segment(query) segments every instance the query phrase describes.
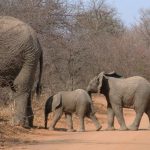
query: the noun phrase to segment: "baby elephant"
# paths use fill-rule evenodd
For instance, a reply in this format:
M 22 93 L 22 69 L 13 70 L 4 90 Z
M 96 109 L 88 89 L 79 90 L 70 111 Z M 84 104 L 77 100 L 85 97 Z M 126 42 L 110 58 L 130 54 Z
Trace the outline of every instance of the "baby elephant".
M 80 121 L 80 130 L 78 131 L 82 132 L 85 131 L 84 120 L 84 118 L 85 116 L 91 119 L 95 125 L 97 131 L 101 129 L 102 127 L 99 123 L 97 119 L 93 110 L 93 106 L 92 101 L 90 97 L 86 91 L 81 89 L 76 89 L 78 90 L 70 91 L 64 91 L 60 92 L 55 95 L 50 97 L 46 102 L 45 107 L 45 128 L 47 128 L 47 123 L 48 115 L 49 113 L 54 111 L 55 113 L 54 117 L 50 126 L 49 130 L 54 130 L 56 124 L 61 117 L 64 111 L 65 114 L 68 126 L 68 131 L 73 131 L 72 113 L 76 113 L 79 117 Z

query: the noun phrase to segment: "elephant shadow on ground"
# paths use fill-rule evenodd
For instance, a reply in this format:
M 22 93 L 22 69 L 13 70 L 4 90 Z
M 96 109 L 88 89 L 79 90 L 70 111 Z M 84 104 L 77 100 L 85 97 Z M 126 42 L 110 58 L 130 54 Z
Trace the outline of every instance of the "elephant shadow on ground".
M 66 132 L 68 130 L 65 128 L 55 128 L 54 132 L 55 131 L 59 131 Z M 49 130 L 44 128 L 46 127 L 40 126 L 35 126 L 32 128 L 37 129 L 44 129 L 48 131 L 51 131 Z

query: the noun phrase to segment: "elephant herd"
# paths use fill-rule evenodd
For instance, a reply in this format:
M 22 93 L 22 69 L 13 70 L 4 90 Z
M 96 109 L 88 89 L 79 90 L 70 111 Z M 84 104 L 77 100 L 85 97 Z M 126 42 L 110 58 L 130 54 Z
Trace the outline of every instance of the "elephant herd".
M 121 77 L 121 76 L 114 72 L 108 73 L 102 72 L 93 78 L 89 83 L 86 89 L 87 90 L 79 89 L 72 91 L 62 91 L 48 98 L 45 105 L 45 128 L 47 128 L 48 113 L 52 112 L 56 112 L 51 122 L 49 129 L 54 130 L 56 124 L 64 112 L 65 114 L 68 126 L 68 131 L 74 131 L 73 126 L 72 118 L 72 114 L 75 113 L 79 116 L 80 127 L 79 131 L 85 131 L 84 120 L 85 116 L 89 118 L 93 121 L 97 131 L 101 129 L 102 127 L 95 115 L 94 108 L 91 95 L 93 93 L 99 93 L 103 94 L 106 98 L 107 102 L 108 124 L 107 130 L 114 130 L 114 117 L 116 117 L 120 125 L 120 130 L 138 130 L 139 126 L 143 113 L 146 113 L 150 122 L 150 83 L 145 79 L 143 77 L 137 76 L 126 78 Z M 14 106 L 14 113 L 12 119 L 13 125 L 20 125 L 26 128 L 29 128 L 33 126 L 33 121 L 34 117 L 31 105 L 31 95 L 32 89 L 35 79 L 35 74 L 39 63 L 39 73 L 37 85 L 36 90 L 38 97 L 40 94 L 40 85 L 42 73 L 43 59 L 43 52 L 36 33 L 30 26 L 23 22 L 15 18 L 7 16 L 0 16 L 0 86 L 3 87 L 10 86 L 13 92 Z M 136 114 L 135 119 L 132 124 L 132 125 L 128 127 L 126 126 L 123 114 L 123 108 L 131 108 L 135 110 Z
M 47 121 L 48 113 L 55 111 L 55 114 L 49 129 L 53 131 L 57 122 L 60 118 L 63 112 L 65 113 L 68 125 L 68 131 L 73 131 L 72 117 L 72 113 L 76 113 L 79 117 L 80 121 L 80 131 L 85 131 L 84 124 L 84 117 L 88 117 L 92 120 L 96 127 L 97 131 L 101 129 L 102 127 L 96 118 L 91 98 L 91 93 L 99 93 L 103 94 L 106 98 L 107 102 L 108 124 L 107 130 L 115 130 L 114 125 L 114 117 L 116 117 L 120 125 L 120 130 L 138 130 L 139 126 L 143 113 L 146 113 L 150 122 L 150 84 L 147 80 L 142 77 L 138 76 L 128 77 L 130 78 L 124 78 L 114 72 L 107 74 L 105 72 L 101 72 L 99 75 L 94 77 L 89 83 L 86 90 L 78 89 L 74 91 L 68 91 L 60 92 L 55 95 L 50 97 L 47 101 L 45 105 L 45 128 L 47 128 Z M 135 110 L 136 114 L 135 120 L 133 122 L 129 127 L 126 126 L 123 114 L 123 108 L 131 108 Z

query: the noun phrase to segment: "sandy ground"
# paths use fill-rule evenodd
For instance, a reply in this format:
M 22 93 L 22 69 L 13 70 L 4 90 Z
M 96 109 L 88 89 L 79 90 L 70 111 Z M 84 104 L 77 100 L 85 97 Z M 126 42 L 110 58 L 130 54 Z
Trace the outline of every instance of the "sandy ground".
M 97 116 L 101 122 L 101 123 L 103 127 L 101 131 L 95 131 L 94 132 L 95 128 L 91 121 L 86 121 L 86 132 L 67 132 L 62 129 L 63 130 L 55 131 L 50 131 L 43 129 L 34 129 L 33 134 L 33 135 L 28 137 L 29 142 L 31 140 L 32 142 L 30 143 L 15 145 L 5 148 L 8 150 L 62 150 L 70 150 L 68 149 L 75 150 L 123 150 L 150 150 L 150 132 L 147 128 L 149 123 L 146 115 L 143 116 L 140 126 L 140 129 L 137 131 L 117 131 L 119 130 L 111 131 L 104 131 L 107 126 L 107 118 L 106 114 L 103 114 L 97 113 Z M 130 125 L 134 118 L 135 114 L 133 110 L 125 109 L 124 112 L 127 125 Z M 102 103 L 106 106 L 105 101 L 99 98 L 95 98 L 95 100 L 97 104 Z M 119 128 L 118 122 L 115 119 L 115 128 Z M 63 128 L 67 127 L 65 125 L 61 123 L 62 124 L 57 126 Z M 77 124 L 75 127 L 78 128 Z

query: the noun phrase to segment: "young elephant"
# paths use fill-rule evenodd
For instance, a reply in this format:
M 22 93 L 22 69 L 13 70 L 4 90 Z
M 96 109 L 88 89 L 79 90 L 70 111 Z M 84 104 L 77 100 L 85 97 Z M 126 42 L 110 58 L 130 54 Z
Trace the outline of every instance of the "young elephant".
M 50 97 L 46 102 L 45 107 L 45 128 L 47 128 L 47 124 L 48 114 L 55 111 L 55 114 L 51 124 L 49 130 L 54 130 L 56 124 L 61 117 L 64 111 L 65 114 L 68 126 L 68 131 L 74 131 L 73 128 L 72 117 L 72 113 L 76 113 L 79 117 L 80 121 L 80 130 L 78 131 L 85 131 L 84 120 L 84 118 L 85 116 L 90 118 L 93 122 L 95 124 L 96 128 L 97 131 L 101 129 L 102 126 L 101 126 L 97 120 L 96 116 L 94 115 L 93 106 L 92 102 L 90 97 L 86 91 L 81 89 L 76 89 L 78 90 L 70 91 L 64 91 L 60 92 L 55 95 Z
M 113 130 L 114 128 L 114 116 L 116 116 L 119 123 L 121 127 L 120 130 L 126 130 L 128 129 L 133 130 L 137 130 L 139 126 L 142 116 L 144 112 L 148 115 L 150 121 L 150 83 L 145 79 L 143 77 L 137 76 L 126 78 L 122 78 L 110 74 L 106 74 L 102 71 L 98 76 L 94 77 L 89 83 L 87 90 L 89 94 L 98 92 L 104 94 L 106 98 L 108 104 L 107 108 L 108 114 L 108 130 Z M 132 108 L 135 110 L 136 114 L 135 120 L 129 128 L 126 127 L 125 121 L 123 115 L 123 108 Z

